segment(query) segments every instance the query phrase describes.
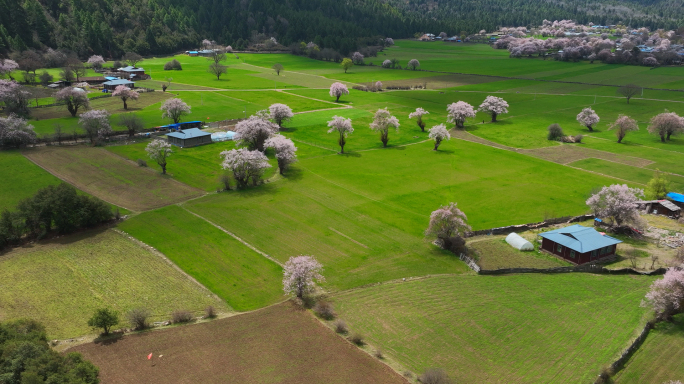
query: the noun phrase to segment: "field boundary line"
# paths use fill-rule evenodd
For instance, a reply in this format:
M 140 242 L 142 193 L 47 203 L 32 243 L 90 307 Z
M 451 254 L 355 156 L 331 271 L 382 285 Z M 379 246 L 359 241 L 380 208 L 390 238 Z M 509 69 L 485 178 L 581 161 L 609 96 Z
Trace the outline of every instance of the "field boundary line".
M 333 154 L 337 154 L 337 151 L 333 149 L 325 147 L 315 144 L 304 141 L 297 139 L 292 139 L 294 138 L 290 139 L 295 142 L 299 142 L 304 144 L 316 147 L 334 152 L 336 152 Z M 329 155 L 323 155 L 326 156 L 331 156 Z M 319 157 L 321 156 L 316 156 Z
M 235 311 L 227 302 L 214 293 L 201 283 L 193 277 L 187 273 L 167 257 L 160 251 L 155 248 L 136 238 L 124 231 L 117 228 L 109 228 L 114 232 L 126 238 L 134 243 L 140 247 L 148 251 L 164 260 L 167 264 L 171 266 L 192 282 L 202 289 L 211 294 L 211 296 L 218 300 L 223 302 L 233 311 Z
M 684 153 L 682 152 L 670 150 L 654 147 L 649 146 L 637 143 L 634 143 L 633 145 L 656 150 L 684 155 Z M 611 142 L 614 140 L 594 136 L 590 134 L 586 135 L 585 136 L 600 140 L 611 141 Z M 634 157 L 634 156 L 627 155 L 623 155 L 623 156 Z M 657 163 L 654 161 L 652 161 L 652 163 Z M 604 150 L 600 150 L 596 149 L 599 151 L 603 151 Z
M 359 242 L 348 236 L 342 233 L 331 227 L 328 227 L 330 230 L 336 233 L 361 246 L 367 249 L 370 248 L 364 244 Z
M 608 175 L 598 172 L 581 168 L 572 166 L 567 164 L 562 164 L 560 165 L 564 166 L 578 170 L 589 172 L 595 174 L 614 179 L 622 181 L 626 183 L 642 185 L 642 186 L 646 186 L 646 184 L 644 184 L 637 182 L 624 179 L 613 176 Z
M 231 232 L 216 224 L 202 216 L 196 213 L 189 210 L 181 204 L 176 204 L 189 213 L 205 221 L 211 225 L 232 237 L 251 249 L 266 258 L 283 267 L 284 267 L 284 264 L 262 251 L 257 248 Z
M 294 96 L 295 96 L 312 100 L 329 104 L 338 105 L 340 105 L 338 103 L 325 100 L 317 99 L 312 97 L 300 95 L 288 92 L 287 90 L 276 90 L 276 92 L 279 92 Z M 354 108 L 351 106 L 343 106 L 339 108 L 349 109 Z
M 294 71 L 286 71 L 293 73 L 307 76 L 318 77 L 327 80 L 335 82 L 335 81 L 340 82 L 356 85 L 358 85 L 359 84 L 347 81 L 335 79 L 331 79 L 321 75 L 316 75 Z M 269 68 L 267 68 L 243 62 L 242 64 L 263 69 L 264 70 L 268 72 Z

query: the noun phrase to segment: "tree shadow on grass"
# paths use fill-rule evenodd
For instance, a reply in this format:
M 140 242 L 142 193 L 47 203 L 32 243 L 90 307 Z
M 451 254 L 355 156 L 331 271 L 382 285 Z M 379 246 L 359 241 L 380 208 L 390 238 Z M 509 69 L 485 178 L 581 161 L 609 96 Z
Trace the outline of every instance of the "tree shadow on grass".
M 295 132 L 299 129 L 298 128 L 290 127 L 282 127 L 278 130 L 281 132 L 289 132 L 287 133 Z
M 113 332 L 106 336 L 102 335 L 99 335 L 93 342 L 93 343 L 101 345 L 106 346 L 113 344 L 114 344 L 120 340 L 123 339 L 124 335 L 123 332 Z
M 438 149 L 437 151 L 433 151 L 434 153 L 442 155 L 451 155 L 455 153 L 455 150 L 447 149 Z
M 295 166 L 291 166 L 290 168 L 286 170 L 284 176 L 283 174 L 283 178 L 284 178 L 291 181 L 297 181 L 302 179 L 303 177 L 304 171 L 301 169 Z
M 358 152 L 352 151 L 348 151 L 344 153 L 339 153 L 338 151 L 337 155 L 338 155 L 346 157 L 354 157 L 359 158 L 357 157 L 362 157 L 362 154 Z

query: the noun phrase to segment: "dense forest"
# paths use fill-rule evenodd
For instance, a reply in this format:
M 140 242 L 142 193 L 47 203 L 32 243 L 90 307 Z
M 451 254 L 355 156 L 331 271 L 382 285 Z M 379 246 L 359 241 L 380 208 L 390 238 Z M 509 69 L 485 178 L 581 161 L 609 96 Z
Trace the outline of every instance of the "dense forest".
M 303 41 L 312 41 L 322 48 L 331 48 L 346 54 L 371 38 L 386 36 L 397 38 L 410 37 L 419 32 L 473 33 L 483 29 L 491 30 L 501 26 L 518 26 L 539 25 L 543 19 L 573 19 L 581 23 L 592 21 L 597 24 L 622 22 L 628 25 L 671 29 L 683 24 L 684 9 L 677 0 L 634 0 L 630 1 L 598 0 L 590 2 L 586 0 L 531 0 L 350 0 L 343 2 L 331 0 L 22 0 L 0 0 L 0 53 L 51 48 L 72 51 L 84 58 L 92 54 L 100 54 L 106 57 L 118 57 L 125 51 L 134 51 L 143 55 L 169 53 L 196 47 L 204 37 L 240 50 L 263 35 L 275 37 L 284 46 Z

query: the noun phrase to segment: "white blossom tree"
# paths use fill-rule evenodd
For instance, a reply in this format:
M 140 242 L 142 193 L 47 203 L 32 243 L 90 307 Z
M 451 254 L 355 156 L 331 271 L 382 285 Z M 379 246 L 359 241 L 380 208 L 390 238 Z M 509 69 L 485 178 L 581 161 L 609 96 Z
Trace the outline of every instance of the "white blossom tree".
M 492 119 L 490 120 L 495 123 L 498 115 L 508 113 L 508 108 L 509 106 L 507 102 L 501 98 L 493 96 L 487 96 L 483 103 L 479 106 L 478 111 L 485 112 L 491 115 Z
M 407 67 L 408 69 L 414 70 L 418 69 L 420 66 L 420 64 L 418 60 L 416 59 L 412 59 L 408 62 Z
M 107 63 L 106 62 L 102 56 L 98 55 L 91 55 L 87 61 L 87 65 L 88 64 L 93 68 L 98 70 L 102 68 L 103 64 Z
M 159 165 L 162 169 L 162 174 L 166 174 L 167 158 L 173 153 L 172 146 L 166 141 L 162 139 L 157 138 L 148 144 L 145 149 L 149 157 Z
M 255 149 L 262 152 L 264 151 L 264 142 L 272 135 L 278 133 L 278 125 L 268 121 L 264 116 L 256 115 L 248 118 L 237 123 L 235 127 L 235 134 L 234 139 L 239 146 L 245 145 L 253 150 Z
M 257 150 L 251 150 L 243 148 L 220 152 L 223 157 L 222 168 L 231 171 L 235 180 L 238 184 L 238 188 L 245 188 L 251 180 L 253 185 L 257 185 L 262 176 L 265 169 L 271 167 L 266 156 L 261 152 Z
M 0 146 L 4 148 L 19 148 L 36 142 L 37 137 L 32 125 L 28 124 L 26 120 L 11 113 L 8 117 L 0 117 Z
M 313 292 L 317 282 L 323 282 L 325 280 L 322 274 L 323 267 L 314 257 L 302 255 L 301 256 L 291 257 L 285 264 L 283 272 L 283 289 L 286 294 L 295 296 L 301 300 L 304 296 Z
M 274 148 L 275 154 L 278 164 L 280 174 L 283 175 L 285 170 L 289 169 L 289 165 L 297 161 L 296 153 L 297 149 L 292 140 L 279 134 L 277 134 L 268 138 L 264 143 L 265 148 Z
M 108 111 L 104 110 L 91 110 L 81 114 L 78 122 L 84 130 L 90 141 L 93 146 L 113 132 L 111 126 L 109 119 L 110 115 Z
M 56 93 L 55 98 L 59 102 L 64 103 L 71 116 L 74 117 L 77 115 L 79 109 L 88 109 L 90 105 L 88 96 L 85 92 L 77 90 L 72 87 L 67 87 L 62 89 Z
M 397 131 L 400 125 L 398 119 L 390 114 L 387 108 L 383 109 L 378 109 L 374 116 L 373 122 L 369 125 L 372 130 L 380 133 L 380 139 L 383 144 L 383 147 L 387 147 L 389 128 L 392 127 Z
M 426 236 L 433 236 L 442 241 L 442 242 L 446 249 L 450 244 L 450 238 L 457 236 L 462 236 L 466 231 L 470 231 L 471 227 L 467 223 L 467 216 L 457 207 L 457 203 L 452 202 L 447 205 L 441 207 L 431 213 L 430 218 L 429 225 L 425 233 Z
M 647 129 L 649 133 L 659 135 L 662 143 L 670 139 L 671 135 L 680 133 L 680 132 L 684 131 L 684 119 L 675 113 L 666 111 L 651 118 Z
M 161 104 L 160 110 L 163 110 L 162 118 L 168 118 L 173 120 L 174 124 L 179 123 L 183 116 L 191 113 L 191 107 L 179 98 L 175 98 L 171 99 L 168 99 Z
M 382 66 L 384 68 L 390 68 L 392 64 L 391 60 L 387 59 L 383 61 Z
M 279 126 L 277 127 L 282 128 L 282 123 L 290 120 L 294 115 L 291 108 L 284 104 L 276 103 L 269 106 L 270 118 Z
M 467 118 L 474 118 L 476 113 L 475 109 L 469 103 L 462 101 L 458 101 L 447 106 L 447 122 L 454 124 L 458 128 L 463 128 L 465 122 Z
M 364 60 L 364 55 L 359 52 L 354 52 L 351 57 L 352 60 L 354 64 L 358 65 L 363 64 Z
M 378 91 L 382 91 L 383 87 L 383 85 L 381 81 L 377 81 L 375 84 L 375 89 Z
M 420 127 L 422 132 L 425 132 L 425 124 L 422 120 L 422 116 L 425 115 L 429 114 L 429 112 L 419 107 L 413 112 L 409 114 L 409 119 L 417 118 L 416 119 L 417 125 Z
M 617 142 L 620 143 L 624 138 L 629 131 L 635 131 L 639 129 L 638 127 L 637 120 L 633 119 L 628 116 L 620 114 L 616 120 L 616 121 L 608 125 L 608 130 L 614 130 L 617 138 Z
M 7 59 L 3 59 L 5 60 L 0 59 L 0 77 L 5 77 L 3 76 L 7 75 L 11 81 L 12 79 L 13 81 L 12 72 L 19 68 L 19 66 L 17 62 L 13 60 Z
M 329 93 L 331 97 L 335 97 L 336 98 L 336 102 L 339 102 L 339 100 L 342 95 L 349 94 L 349 92 L 347 86 L 342 83 L 338 82 L 334 82 L 330 87 L 330 89 Z
M 127 110 L 127 99 L 137 100 L 139 97 L 139 93 L 136 91 L 124 85 L 118 85 L 112 93 L 112 97 L 119 97 L 123 102 L 124 109 Z
M 645 299 L 642 303 L 642 305 L 653 309 L 658 320 L 671 320 L 673 315 L 684 311 L 684 269 L 676 268 L 669 268 L 662 279 L 657 280 L 652 283 L 650 290 L 646 295 Z
M 4 103 L 5 112 L 9 114 L 15 114 L 22 117 L 28 117 L 30 112 L 29 107 L 29 99 L 31 95 L 25 88 L 25 87 L 13 80 L 4 80 L 0 79 L 0 102 Z
M 338 143 L 340 145 L 341 149 L 340 153 L 344 154 L 344 147 L 346 143 L 346 137 L 350 134 L 354 132 L 352 125 L 352 121 L 350 118 L 346 118 L 339 116 L 333 116 L 332 120 L 327 123 L 328 128 L 329 126 L 328 133 L 338 132 L 339 136 Z
M 601 190 L 590 197 L 586 202 L 597 217 L 605 221 L 612 226 L 616 225 L 619 226 L 630 223 L 635 224 L 639 222 L 638 207 L 638 203 L 644 196 L 644 190 L 636 188 L 631 188 L 626 185 L 614 184 L 610 186 L 604 186 Z
M 384 42 L 386 46 L 391 46 L 395 44 L 393 39 L 389 37 L 385 38 Z
M 435 142 L 434 150 L 437 151 L 439 146 L 443 140 L 450 140 L 451 136 L 444 124 L 440 124 L 432 127 L 429 131 L 429 138 L 434 140 Z
M 588 128 L 591 133 L 593 130 L 592 126 L 596 124 L 600 121 L 599 117 L 593 109 L 589 107 L 585 108 L 577 115 L 576 120 L 582 125 Z

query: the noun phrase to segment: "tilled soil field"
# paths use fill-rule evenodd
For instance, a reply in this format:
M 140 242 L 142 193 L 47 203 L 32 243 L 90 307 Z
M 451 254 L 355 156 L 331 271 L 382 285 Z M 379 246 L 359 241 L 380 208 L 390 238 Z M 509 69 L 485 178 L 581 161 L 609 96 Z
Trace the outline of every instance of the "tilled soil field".
M 242 383 L 406 383 L 405 379 L 385 365 L 336 335 L 329 329 L 319 323 L 309 312 L 298 309 L 288 302 L 261 310 L 215 321 L 126 336 L 115 341 L 85 344 L 72 348 L 67 352 L 80 352 L 100 368 L 100 376 L 102 384 L 123 383 Z M 147 360 L 150 353 L 153 359 Z

